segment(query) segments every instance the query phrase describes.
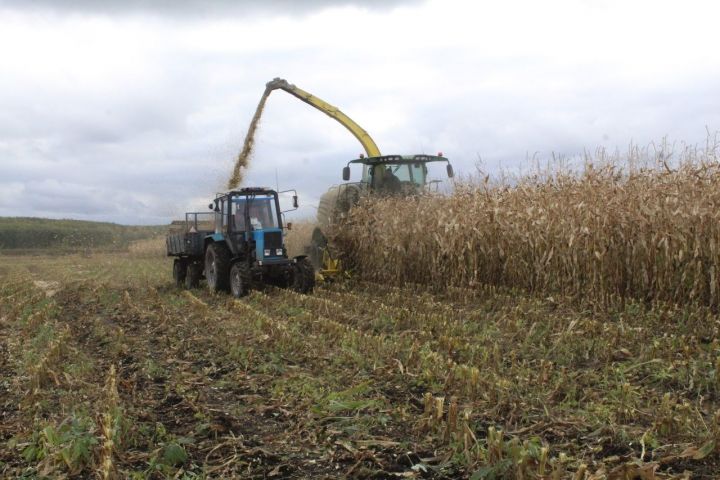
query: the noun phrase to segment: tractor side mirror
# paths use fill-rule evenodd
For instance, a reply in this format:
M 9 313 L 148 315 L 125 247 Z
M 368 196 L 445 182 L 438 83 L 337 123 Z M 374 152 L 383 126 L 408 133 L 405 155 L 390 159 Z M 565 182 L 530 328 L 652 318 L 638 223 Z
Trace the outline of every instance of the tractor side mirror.
M 212 203 L 208 205 L 208 208 L 211 210 L 213 210 L 214 207 Z
M 349 181 L 350 177 L 350 168 L 351 167 L 347 166 L 343 168 L 342 175 L 343 181 Z
M 296 210 L 299 207 L 298 198 L 297 194 L 292 197 L 293 199 L 293 206 Z
M 448 163 L 446 168 L 447 170 L 447 174 L 449 178 L 453 178 L 454 177 L 454 173 L 452 165 Z

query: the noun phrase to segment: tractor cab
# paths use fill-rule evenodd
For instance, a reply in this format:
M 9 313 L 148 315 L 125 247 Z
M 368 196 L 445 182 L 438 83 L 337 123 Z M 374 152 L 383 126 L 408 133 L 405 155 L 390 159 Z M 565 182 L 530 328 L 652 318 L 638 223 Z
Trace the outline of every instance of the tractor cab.
M 431 162 L 447 162 L 446 168 L 448 177 L 452 178 L 454 175 L 452 167 L 448 159 L 440 154 L 436 156 L 432 155 L 391 155 L 372 157 L 362 157 L 350 161 L 343 170 L 343 180 L 347 182 L 350 178 L 350 164 L 363 164 L 361 184 L 370 191 L 381 193 L 412 193 L 424 190 L 428 184 L 427 177 L 428 171 L 427 164 Z
M 225 239 L 229 248 L 233 255 L 240 256 L 256 261 L 260 264 L 275 264 L 287 262 L 287 253 L 284 246 L 282 216 L 279 199 L 278 192 L 266 188 L 250 187 L 218 195 L 211 206 L 215 212 L 215 231 L 213 236 L 217 240 L 221 235 Z M 297 194 L 293 198 L 293 206 L 297 209 Z

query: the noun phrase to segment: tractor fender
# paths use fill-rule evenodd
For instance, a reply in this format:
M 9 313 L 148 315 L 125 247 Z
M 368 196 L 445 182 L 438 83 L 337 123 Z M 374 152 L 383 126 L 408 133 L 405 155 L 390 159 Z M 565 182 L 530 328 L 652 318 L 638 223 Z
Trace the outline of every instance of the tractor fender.
M 243 254 L 240 254 L 242 255 L 232 257 L 230 263 L 231 266 L 236 263 L 243 261 L 248 261 L 247 257 Z
M 204 247 L 205 251 L 208 248 L 209 244 L 217 242 L 224 242 L 225 238 L 223 234 L 221 233 L 213 233 L 213 234 L 206 237 L 204 241 Z

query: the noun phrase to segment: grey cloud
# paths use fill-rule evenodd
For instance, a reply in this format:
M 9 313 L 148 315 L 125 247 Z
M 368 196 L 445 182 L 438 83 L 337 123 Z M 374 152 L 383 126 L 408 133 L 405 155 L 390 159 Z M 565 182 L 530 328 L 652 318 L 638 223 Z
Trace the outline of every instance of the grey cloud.
M 110 187 L 95 187 L 84 184 L 51 180 L 26 182 L 21 188 L 13 188 L 13 194 L 4 199 L 0 207 L 0 216 L 44 216 L 54 218 L 71 218 L 95 220 L 121 221 L 126 218 L 130 223 L 136 223 L 131 219 L 137 219 L 138 212 L 144 212 L 142 223 L 162 223 L 166 220 L 159 215 L 155 215 L 151 208 L 135 195 Z M 14 186 L 0 182 L 0 188 L 11 188 Z
M 265 82 L 275 76 L 283 76 L 343 109 L 371 133 L 384 153 L 443 152 L 452 159 L 457 173 L 472 172 L 479 153 L 491 169 L 518 167 L 537 150 L 546 159 L 552 152 L 573 155 L 600 144 L 622 148 L 632 139 L 643 145 L 664 135 L 693 142 L 703 139 L 705 126 L 720 128 L 720 97 L 715 94 L 719 77 L 710 70 L 703 81 L 678 81 L 675 89 L 615 83 L 599 68 L 570 65 L 563 69 L 537 58 L 509 57 L 481 57 L 469 47 L 383 52 L 383 63 L 377 64 L 375 52 L 338 48 L 275 48 L 258 52 L 188 51 L 170 46 L 147 51 L 149 71 L 144 71 L 141 81 L 124 83 L 105 73 L 88 91 L 69 82 L 24 82 L 22 74 L 8 81 L 13 72 L 4 73 L 0 85 L 0 215 L 66 217 L 134 223 L 163 223 L 187 210 L 206 209 L 207 199 L 222 188 Z M 318 197 L 329 185 L 340 183 L 341 167 L 360 152 L 360 145 L 340 125 L 280 91 L 270 98 L 257 138 L 257 149 L 247 176 L 247 184 L 274 186 L 276 169 L 281 188 L 297 188 L 301 198 L 300 216 L 313 216 Z M 65 2 L 0 0 L 0 6 L 57 6 L 56 11 L 122 12 L 121 2 Z M 297 2 L 270 2 L 269 12 L 293 11 Z M 387 86 L 379 78 L 404 79 L 403 86 Z M 149 10 L 158 14 L 170 9 L 170 2 L 157 4 Z M 495 75 L 510 79 L 512 86 L 486 79 Z M 428 91 L 421 88 L 425 75 L 433 79 Z M 401 122 L 384 121 L 396 111 Z M 336 2 L 311 2 L 317 9 Z M 162 35 L 178 26 L 163 25 Z M 126 79 L 126 72 L 118 67 L 117 74 Z M 140 9 L 140 2 L 130 2 L 131 8 Z M 567 88 L 554 82 L 568 79 Z M 244 3 L 233 9 L 252 8 Z M 362 75 L 374 75 L 367 83 Z M 433 178 L 444 178 L 442 170 Z
M 44 10 L 62 13 L 81 13 L 114 15 L 115 14 L 146 14 L 168 16 L 202 16 L 213 17 L 227 15 L 301 15 L 331 7 L 353 6 L 376 10 L 387 10 L 406 4 L 418 4 L 424 0 L 267 0 L 261 1 L 251 0 L 118 0 L 0 0 L 0 7 L 25 10 Z

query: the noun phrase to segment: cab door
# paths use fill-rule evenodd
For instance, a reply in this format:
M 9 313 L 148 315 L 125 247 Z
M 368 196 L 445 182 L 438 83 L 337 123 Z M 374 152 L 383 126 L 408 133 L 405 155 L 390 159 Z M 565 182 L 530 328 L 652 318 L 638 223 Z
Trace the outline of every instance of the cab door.
M 247 222 L 247 201 L 246 197 L 240 197 L 236 196 L 231 198 L 229 205 L 227 235 L 229 246 L 234 256 L 241 256 L 246 252 L 248 227 Z

